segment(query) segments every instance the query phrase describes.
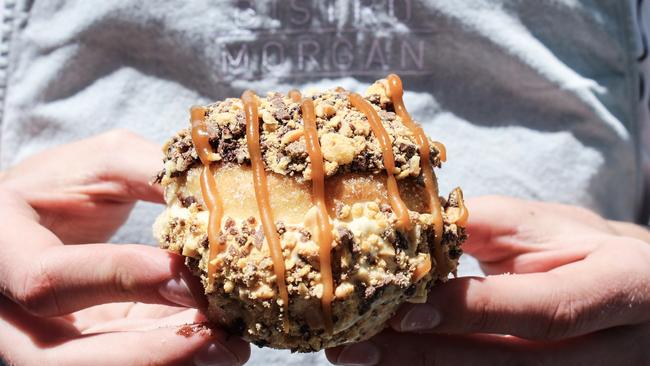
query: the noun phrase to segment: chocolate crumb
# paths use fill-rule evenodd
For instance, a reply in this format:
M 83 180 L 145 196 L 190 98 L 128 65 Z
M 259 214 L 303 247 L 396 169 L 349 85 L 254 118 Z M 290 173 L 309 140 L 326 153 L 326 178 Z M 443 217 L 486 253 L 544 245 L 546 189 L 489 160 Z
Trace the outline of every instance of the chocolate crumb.
M 194 335 L 199 334 L 205 336 L 209 336 L 212 332 L 211 328 L 205 323 L 200 323 L 196 324 L 186 324 L 179 328 L 176 332 L 176 334 L 187 338 L 191 337 Z
M 195 204 L 196 200 L 194 196 L 190 196 L 182 198 L 181 203 L 182 201 L 182 206 L 185 208 L 190 207 L 194 202 Z

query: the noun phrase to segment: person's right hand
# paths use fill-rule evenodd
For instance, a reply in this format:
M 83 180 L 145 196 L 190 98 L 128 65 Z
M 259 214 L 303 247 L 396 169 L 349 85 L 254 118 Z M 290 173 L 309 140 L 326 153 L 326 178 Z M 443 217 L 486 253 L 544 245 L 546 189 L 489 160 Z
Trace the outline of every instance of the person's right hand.
M 502 197 L 482 197 L 467 200 L 470 217 L 467 227 L 469 238 L 463 249 L 478 259 L 487 277 L 460 277 L 432 287 L 426 304 L 406 304 L 389 323 L 391 328 L 367 341 L 327 350 L 328 358 L 337 365 L 568 365 L 610 366 L 617 365 L 650 365 L 650 244 L 638 239 L 648 236 L 645 229 L 609 222 L 590 211 L 576 207 Z
M 183 364 L 214 365 L 237 365 L 245 362 L 250 354 L 249 344 L 218 329 L 208 329 L 197 324 L 185 329 L 184 324 L 204 321 L 193 307 L 197 307 L 195 280 L 183 265 L 182 258 L 157 248 L 133 244 L 108 244 L 104 242 L 126 218 L 136 199 L 162 202 L 161 189 L 147 184 L 160 165 L 160 155 L 155 145 L 130 133 L 112 132 L 45 152 L 16 166 L 0 177 L 0 339 L 0 356 L 10 364 L 119 365 Z

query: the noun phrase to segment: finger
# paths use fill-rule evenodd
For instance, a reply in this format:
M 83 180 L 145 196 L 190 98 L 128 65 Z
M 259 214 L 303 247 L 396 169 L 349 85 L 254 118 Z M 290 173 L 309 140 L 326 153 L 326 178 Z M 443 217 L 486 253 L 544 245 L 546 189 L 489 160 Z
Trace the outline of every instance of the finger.
M 0 204 L 10 205 L 10 210 L 0 210 L 0 230 L 3 234 L 0 243 L 0 289 L 3 294 L 35 314 L 46 316 L 62 315 L 97 304 L 116 302 L 135 301 L 168 305 L 205 306 L 200 283 L 186 268 L 181 257 L 156 248 L 138 245 L 93 244 L 74 246 L 64 246 L 54 234 L 36 223 L 33 210 L 10 195 L 4 195 L 0 193 Z
M 484 272 L 489 275 L 509 273 L 514 273 L 518 274 L 548 272 L 559 267 L 582 260 L 590 253 L 594 251 L 597 245 L 589 239 L 594 236 L 578 236 L 569 238 L 554 239 L 544 243 L 536 243 L 534 248 L 523 250 L 521 245 L 512 248 L 512 253 L 505 255 L 500 259 L 496 261 L 488 261 L 484 260 L 480 265 Z
M 178 313 L 195 310 L 182 307 L 178 307 L 154 304 L 131 303 L 115 303 L 93 306 L 76 312 L 67 316 L 67 320 L 73 323 L 77 329 L 83 332 L 95 326 L 99 323 L 106 324 L 119 319 L 134 320 L 148 320 L 152 321 L 168 317 Z M 182 323 L 201 322 L 207 321 L 206 319 L 197 317 L 197 318 Z
M 646 321 L 650 316 L 646 309 L 650 304 L 649 293 L 638 283 L 649 276 L 648 270 L 650 259 L 632 246 L 617 242 L 618 238 L 612 237 L 612 246 L 594 253 L 582 261 L 562 267 L 547 273 L 489 276 L 485 278 L 459 278 L 432 288 L 427 304 L 404 306 L 390 323 L 393 328 L 400 331 L 429 331 L 453 333 L 487 333 L 510 334 L 529 339 L 554 340 L 577 336 L 612 327 Z M 647 245 L 639 241 L 638 246 Z
M 7 300 L 0 298 L 0 350 L 8 350 L 7 359 L 12 364 L 48 364 L 52 363 L 70 365 L 99 365 L 108 364 L 112 365 L 191 364 L 212 364 L 241 365 L 248 359 L 250 352 L 248 344 L 235 337 L 230 337 L 222 331 L 200 325 L 160 328 L 147 331 L 120 331 L 90 335 L 82 335 L 67 328 L 63 321 L 58 319 L 40 318 L 32 316 Z
M 198 325 L 180 327 L 162 328 L 149 331 L 112 332 L 83 337 L 67 342 L 52 350 L 51 357 L 67 365 L 81 365 L 96 364 L 97 361 L 112 365 L 148 365 L 155 364 L 166 365 L 207 364 L 230 365 L 242 365 L 248 360 L 250 353 L 249 345 L 240 339 L 227 335 L 224 331 L 211 329 Z
M 528 341 L 512 337 L 488 335 L 469 335 L 465 336 L 451 335 L 398 334 L 387 330 L 369 341 L 325 351 L 330 362 L 339 365 L 351 364 L 360 365 L 502 365 L 551 365 L 555 366 L 570 365 L 626 365 L 647 364 L 648 356 L 642 346 L 630 347 L 630 341 L 635 340 L 639 342 L 647 341 L 649 337 L 647 326 L 610 329 L 567 341 L 542 343 Z
M 52 316 L 66 314 L 94 305 L 115 302 L 134 301 L 150 303 L 196 307 L 198 302 L 194 299 L 201 296 L 192 276 L 185 268 L 180 257 L 156 248 L 134 245 L 93 244 L 80 246 L 60 246 L 49 248 L 31 261 L 31 266 L 17 266 L 5 277 L 0 280 L 5 294 L 31 312 L 43 316 Z M 27 258 L 18 258 L 23 261 L 17 263 L 28 263 Z
M 546 249 L 544 245 L 557 238 L 570 237 L 577 235 L 587 235 L 597 233 L 613 233 L 607 222 L 592 212 L 582 208 L 557 204 L 529 201 L 503 196 L 485 196 L 468 199 L 466 203 L 471 213 L 467 226 L 468 238 L 462 249 L 484 263 L 496 262 L 525 253 L 538 251 Z
M 520 200 L 508 197 L 490 196 L 484 196 L 475 198 L 470 198 L 465 202 L 471 213 L 466 228 L 469 237 L 463 245 L 463 251 L 475 257 L 482 262 L 496 262 L 534 249 L 533 245 L 527 245 L 526 239 L 536 234 L 525 230 L 526 225 L 535 217 L 535 213 L 531 206 L 527 206 Z M 531 244 L 539 242 L 539 238 L 530 238 Z
M 135 304 L 131 307 L 126 317 L 133 319 L 136 318 L 165 318 L 183 312 L 189 312 L 197 316 L 191 321 L 185 321 L 188 322 L 201 322 L 205 321 L 205 318 L 198 316 L 197 310 L 192 308 L 190 309 L 183 307 L 170 306 L 154 304 L 133 303 Z
M 189 309 L 185 308 L 178 312 L 165 316 L 157 317 L 155 313 L 148 316 L 130 317 L 118 318 L 105 322 L 93 324 L 82 331 L 83 334 L 93 334 L 117 331 L 146 331 L 153 330 L 164 327 L 177 327 L 188 324 L 194 324 L 206 322 L 205 317 L 200 314 L 197 309 Z M 152 306 L 154 305 L 141 304 L 144 306 Z
M 115 200 L 142 200 L 159 203 L 164 203 L 162 186 L 150 183 L 161 168 L 163 155 L 159 146 L 134 133 L 127 130 L 114 130 L 95 137 L 97 143 L 105 145 L 104 154 L 98 164 L 98 169 L 96 174 L 97 184 L 84 187 L 85 191 L 92 194 L 103 195 Z M 129 146 L 127 153 L 117 153 L 125 146 Z M 85 142 L 90 145 L 93 141 Z
M 50 207 L 62 201 L 68 201 L 70 195 L 90 195 L 99 200 L 112 200 L 120 202 L 140 200 L 163 203 L 163 189 L 158 185 L 150 185 L 150 181 L 161 168 L 162 153 L 157 145 L 127 130 L 113 130 L 106 133 L 49 150 L 27 159 L 11 169 L 3 179 L 3 187 L 17 191 L 35 207 L 45 206 Z
M 650 243 L 650 230 L 645 226 L 643 226 L 629 222 L 613 221 L 608 221 L 608 222 L 612 228 L 616 231 L 618 235 L 630 237 L 634 238 Z

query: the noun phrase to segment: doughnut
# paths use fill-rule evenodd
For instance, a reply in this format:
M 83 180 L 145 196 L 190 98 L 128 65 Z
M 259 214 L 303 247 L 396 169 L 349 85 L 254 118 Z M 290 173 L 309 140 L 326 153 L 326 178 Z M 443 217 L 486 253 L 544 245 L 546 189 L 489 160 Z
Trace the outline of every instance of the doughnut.
M 446 146 L 427 137 L 404 107 L 402 81 L 393 74 L 372 84 L 363 95 L 340 88 L 304 94 L 294 89 L 287 94 L 272 92 L 260 97 L 248 89 L 241 96 L 190 109 L 190 124 L 163 145 L 164 165 L 154 181 L 164 187 L 166 206 L 152 228 L 161 248 L 183 256 L 189 269 L 201 279 L 209 305 L 205 313 L 209 321 L 257 345 L 302 352 L 310 352 L 367 339 L 380 332 L 403 302 L 425 302 L 429 288 L 455 274 L 462 251 L 468 214 L 460 187 L 441 198 L 439 194 L 435 172 L 446 160 Z

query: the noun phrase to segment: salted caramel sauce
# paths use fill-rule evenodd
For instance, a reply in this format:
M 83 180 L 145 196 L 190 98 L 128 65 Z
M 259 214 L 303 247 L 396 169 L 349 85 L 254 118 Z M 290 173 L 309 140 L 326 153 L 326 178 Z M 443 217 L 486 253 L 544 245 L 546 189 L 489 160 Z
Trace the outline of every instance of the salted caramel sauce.
M 257 97 L 254 92 L 247 90 L 242 94 L 241 98 L 243 105 L 246 118 L 246 138 L 252 169 L 254 190 L 265 237 L 269 246 L 269 250 L 271 255 L 279 293 L 283 303 L 283 308 L 285 312 L 285 320 L 284 324 L 286 329 L 286 311 L 288 308 L 288 294 L 285 282 L 285 271 L 284 258 L 281 245 L 270 204 L 270 200 L 264 163 L 262 157 L 260 143 L 260 132 L 259 119 L 257 103 Z
M 323 164 L 323 155 L 320 146 L 313 100 L 306 98 L 301 103 L 306 149 L 310 158 L 311 164 L 312 199 L 315 207 L 317 208 L 317 225 L 319 248 L 321 282 L 323 289 L 321 300 L 325 328 L 328 333 L 332 333 L 333 328 L 331 304 L 334 292 L 331 259 L 332 239 L 332 227 L 325 199 L 325 173 Z
M 404 124 L 411 132 L 415 137 L 420 153 L 420 163 L 426 189 L 429 206 L 429 210 L 434 218 L 434 255 L 436 262 L 436 271 L 439 276 L 446 276 L 448 270 L 446 260 L 442 248 L 443 221 L 442 216 L 442 210 L 436 178 L 430 162 L 430 149 L 428 140 L 422 128 L 414 122 L 407 111 L 403 102 L 403 89 L 401 79 L 396 74 L 390 74 L 387 78 L 389 88 L 388 92 L 396 113 L 402 120 Z M 446 151 L 443 147 L 440 152 Z
M 212 282 L 216 267 L 214 260 L 220 251 L 220 244 L 218 240 L 223 212 L 223 203 L 218 191 L 210 158 L 212 151 L 209 141 L 209 137 L 205 121 L 206 108 L 194 105 L 191 109 L 191 137 L 196 150 L 203 167 L 200 179 L 200 183 L 203 200 L 209 210 L 208 231 L 209 254 L 208 261 L 208 280 Z
M 446 162 L 446 148 L 444 144 L 440 142 L 434 141 L 433 140 L 432 144 L 439 152 L 439 158 L 441 162 Z
M 432 267 L 432 263 L 429 255 L 427 254 L 422 262 L 417 265 L 414 271 L 412 279 L 413 283 L 418 281 L 424 277 L 430 272 Z
M 379 116 L 369 103 L 357 93 L 350 93 L 349 100 L 352 106 L 365 114 L 372 130 L 381 146 L 384 166 L 387 174 L 387 188 L 389 201 L 392 208 L 397 217 L 397 227 L 407 231 L 411 226 L 408 207 L 401 198 L 398 186 L 394 175 L 395 169 L 394 159 L 390 137 L 382 124 Z
M 212 148 L 209 142 L 209 137 L 205 120 L 206 108 L 199 106 L 194 106 L 190 108 L 191 118 L 191 135 L 194 146 L 201 161 L 204 166 L 211 165 L 210 156 L 212 153 Z
M 461 192 L 460 188 L 457 188 L 453 191 L 458 195 L 459 199 L 458 203 L 459 205 L 460 213 L 458 218 L 455 223 L 457 225 L 463 227 L 465 227 L 467 223 L 469 216 L 469 212 L 464 202 L 462 190 Z
M 289 99 L 290 98 L 291 98 L 293 102 L 300 103 L 302 100 L 302 96 L 301 94 L 298 90 L 294 89 L 293 89 L 288 92 Z

